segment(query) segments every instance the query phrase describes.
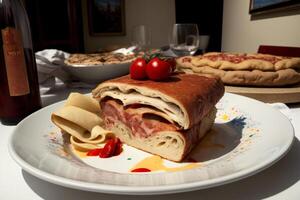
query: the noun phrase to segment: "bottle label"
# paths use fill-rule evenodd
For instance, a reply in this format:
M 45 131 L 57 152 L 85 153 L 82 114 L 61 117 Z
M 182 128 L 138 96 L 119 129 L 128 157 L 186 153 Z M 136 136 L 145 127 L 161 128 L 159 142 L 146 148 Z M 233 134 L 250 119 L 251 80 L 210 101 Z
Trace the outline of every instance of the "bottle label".
M 10 96 L 19 96 L 29 94 L 30 90 L 27 73 L 25 58 L 23 49 L 22 44 L 22 39 L 20 33 L 14 28 L 10 27 L 6 27 L 6 28 L 1 30 L 3 43 L 3 48 L 6 70 Z

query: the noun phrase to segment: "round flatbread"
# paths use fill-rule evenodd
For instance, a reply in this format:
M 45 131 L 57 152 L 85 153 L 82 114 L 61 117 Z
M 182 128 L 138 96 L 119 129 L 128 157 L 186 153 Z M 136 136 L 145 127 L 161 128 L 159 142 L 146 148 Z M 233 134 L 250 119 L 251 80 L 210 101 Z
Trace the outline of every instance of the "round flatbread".
M 214 53 L 209 53 L 199 56 L 186 56 L 177 59 L 177 68 L 181 71 L 188 73 L 192 73 L 210 75 L 220 77 L 225 84 L 232 85 L 241 85 L 264 86 L 283 86 L 293 84 L 300 82 L 300 58 L 276 56 L 265 54 L 244 54 L 222 53 L 212 52 Z

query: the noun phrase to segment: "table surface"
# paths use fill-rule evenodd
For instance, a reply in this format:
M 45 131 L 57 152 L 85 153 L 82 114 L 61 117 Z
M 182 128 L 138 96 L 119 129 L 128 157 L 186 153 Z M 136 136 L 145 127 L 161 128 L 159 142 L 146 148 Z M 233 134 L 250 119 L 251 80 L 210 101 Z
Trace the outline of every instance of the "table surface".
M 295 129 L 295 139 L 291 149 L 286 156 L 270 167 L 257 174 L 239 181 L 212 188 L 190 192 L 175 194 L 155 196 L 139 196 L 138 199 L 146 200 L 156 198 L 163 200 L 168 199 L 220 199 L 224 200 L 229 199 L 299 199 L 300 197 L 300 116 L 300 104 L 290 105 L 291 116 L 292 118 L 292 123 Z M 0 143 L 0 154 L 1 158 L 0 169 L 0 200 L 28 199 L 32 200 L 39 199 L 54 199 L 75 200 L 104 199 L 117 200 L 121 199 L 125 200 L 136 199 L 136 196 L 120 195 L 104 194 L 77 190 L 56 185 L 42 180 L 33 176 L 25 171 L 13 161 L 8 152 L 8 140 L 15 126 L 5 126 L 0 123 L 0 132 L 1 136 Z M 64 99 L 68 96 L 69 92 L 77 91 L 83 93 L 89 93 L 91 89 L 71 89 L 61 85 L 46 91 L 42 91 L 42 98 L 43 106 L 45 106 Z

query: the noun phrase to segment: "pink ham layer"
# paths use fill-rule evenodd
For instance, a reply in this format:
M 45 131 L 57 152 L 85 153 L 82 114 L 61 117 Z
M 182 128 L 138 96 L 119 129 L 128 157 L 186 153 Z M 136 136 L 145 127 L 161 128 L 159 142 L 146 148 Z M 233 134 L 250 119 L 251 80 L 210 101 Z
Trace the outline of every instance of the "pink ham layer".
M 145 137 L 151 136 L 157 132 L 162 131 L 174 131 L 178 129 L 178 127 L 174 124 L 173 124 L 166 122 L 153 119 L 144 118 L 140 113 L 134 112 L 134 108 L 129 107 L 124 109 L 123 105 L 122 105 L 116 102 L 118 101 L 112 100 L 101 101 L 101 106 L 104 119 L 105 122 L 107 127 L 109 128 L 117 121 L 119 121 L 126 125 L 127 127 L 131 129 L 132 133 L 134 136 Z

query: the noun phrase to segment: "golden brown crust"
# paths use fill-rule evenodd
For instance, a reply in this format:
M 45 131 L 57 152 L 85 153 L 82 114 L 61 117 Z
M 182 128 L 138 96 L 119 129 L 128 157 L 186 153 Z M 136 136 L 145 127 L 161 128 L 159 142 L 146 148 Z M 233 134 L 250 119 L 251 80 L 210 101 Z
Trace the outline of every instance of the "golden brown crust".
M 212 53 L 207 53 L 203 55 L 192 57 L 191 64 L 198 67 L 207 66 L 218 69 L 227 70 L 253 70 L 270 71 L 274 71 L 292 68 L 293 69 L 300 68 L 300 58 L 294 57 L 287 57 L 277 56 L 266 54 L 262 54 L 256 53 L 258 54 L 235 53 L 232 53 L 210 52 Z M 179 61 L 180 63 L 180 58 Z
M 200 75 L 210 75 L 220 77 L 222 81 L 226 84 L 231 85 L 235 85 L 268 86 L 284 86 L 294 84 L 300 82 L 300 73 L 293 69 L 284 69 L 284 70 L 264 72 L 259 70 L 245 71 L 240 70 L 238 71 L 227 71 L 206 66 L 202 67 L 192 67 L 191 69 L 187 68 L 182 68 L 179 70 L 188 73 L 194 73 Z
M 217 58 L 221 53 L 215 52 L 208 53 L 203 56 L 192 56 L 182 57 L 177 59 L 177 68 L 181 71 L 188 73 L 193 73 L 201 75 L 212 75 L 220 78 L 226 84 L 230 85 L 275 86 L 282 86 L 294 84 L 300 82 L 300 58 L 292 58 L 262 54 L 236 54 L 222 53 L 223 57 Z M 227 61 L 231 59 L 230 56 L 236 57 L 236 63 Z M 207 58 L 214 58 L 211 60 Z
M 191 127 L 199 122 L 210 110 L 219 100 L 223 95 L 225 90 L 222 82 L 220 79 L 194 75 L 184 74 L 176 74 L 168 79 L 160 82 L 148 80 L 137 80 L 131 79 L 128 75 L 118 78 L 107 81 L 101 84 L 93 91 L 93 95 L 96 99 L 98 97 L 105 86 L 107 88 L 113 84 L 124 85 L 129 89 L 138 89 L 142 92 L 144 91 L 153 95 L 157 95 L 159 97 L 166 98 L 165 100 L 169 101 L 179 106 L 183 112 L 187 114 L 189 122 L 185 128 L 186 129 Z

